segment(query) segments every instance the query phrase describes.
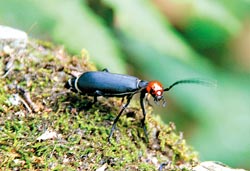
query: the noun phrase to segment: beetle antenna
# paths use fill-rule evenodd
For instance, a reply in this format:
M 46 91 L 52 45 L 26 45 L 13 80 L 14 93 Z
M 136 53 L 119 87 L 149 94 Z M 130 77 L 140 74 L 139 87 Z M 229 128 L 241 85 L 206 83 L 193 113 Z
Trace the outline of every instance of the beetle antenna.
M 188 83 L 195 84 L 200 84 L 211 87 L 216 87 L 216 82 L 208 81 L 209 80 L 194 79 L 188 79 L 186 80 L 180 80 L 175 82 L 167 88 L 164 89 L 164 91 L 168 91 L 175 86 L 179 84 L 190 84 Z

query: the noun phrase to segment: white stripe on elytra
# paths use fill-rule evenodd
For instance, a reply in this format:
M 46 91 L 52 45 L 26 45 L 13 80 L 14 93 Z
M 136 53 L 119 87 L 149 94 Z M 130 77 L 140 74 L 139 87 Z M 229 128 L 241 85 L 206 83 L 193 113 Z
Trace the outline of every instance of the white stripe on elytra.
M 71 80 L 70 78 L 68 81 L 69 86 L 72 87 Z
M 81 91 L 78 87 L 77 82 L 78 84 L 78 80 L 80 77 L 81 76 L 77 77 L 74 83 L 75 88 L 78 92 L 82 92 Z

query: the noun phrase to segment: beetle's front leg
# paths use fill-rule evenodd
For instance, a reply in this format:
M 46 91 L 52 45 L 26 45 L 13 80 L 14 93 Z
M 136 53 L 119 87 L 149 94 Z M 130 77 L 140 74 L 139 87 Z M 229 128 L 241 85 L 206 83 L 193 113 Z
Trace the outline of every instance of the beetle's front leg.
M 146 92 L 145 94 L 145 92 L 141 92 L 140 98 L 140 102 L 143 115 L 143 117 L 141 121 L 142 127 L 145 135 L 146 141 L 147 143 L 148 141 L 148 137 L 146 125 L 145 126 L 146 113 L 144 105 L 144 100 Z

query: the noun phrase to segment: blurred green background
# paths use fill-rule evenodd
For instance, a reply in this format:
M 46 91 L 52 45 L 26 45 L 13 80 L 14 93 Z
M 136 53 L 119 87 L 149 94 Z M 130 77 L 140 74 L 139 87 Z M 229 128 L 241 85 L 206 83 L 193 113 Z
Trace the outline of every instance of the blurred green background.
M 217 89 L 194 85 L 182 85 L 165 94 L 168 105 L 164 108 L 154 105 L 154 113 L 166 123 L 174 120 L 178 130 L 183 132 L 189 143 L 199 152 L 201 160 L 217 160 L 234 167 L 250 168 L 250 0 L 136 0 L 67 0 L 63 1 L 55 0 L 51 1 L 47 0 L 0 0 L 0 24 L 10 26 L 24 30 L 32 37 L 52 41 L 63 45 L 73 54 L 79 54 L 83 48 L 89 51 L 92 60 L 101 68 L 108 68 L 112 72 L 132 74 L 147 80 L 160 80 L 166 87 L 175 81 L 188 78 L 203 78 L 217 81 Z

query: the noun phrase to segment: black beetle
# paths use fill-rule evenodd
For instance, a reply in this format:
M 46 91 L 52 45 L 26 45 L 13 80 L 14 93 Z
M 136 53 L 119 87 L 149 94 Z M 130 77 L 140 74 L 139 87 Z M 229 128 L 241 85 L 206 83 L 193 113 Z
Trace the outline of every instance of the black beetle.
M 117 74 L 108 72 L 106 68 L 102 71 L 92 71 L 84 73 L 78 77 L 74 77 L 70 79 L 66 82 L 65 87 L 75 92 L 94 97 L 94 104 L 97 100 L 97 96 L 112 97 L 126 97 L 127 101 L 115 119 L 112 126 L 108 139 L 110 141 L 116 126 L 118 119 L 129 104 L 134 94 L 140 93 L 140 103 L 143 115 L 141 122 L 144 132 L 147 142 L 148 140 L 147 132 L 145 124 L 146 112 L 144 106 L 144 98 L 147 93 L 151 95 L 156 103 L 162 101 L 165 105 L 165 101 L 163 95 L 163 91 L 168 91 L 176 85 L 184 83 L 200 83 L 207 84 L 208 82 L 202 80 L 192 79 L 176 81 L 171 85 L 167 88 L 164 89 L 162 85 L 159 81 L 147 81 L 141 80 L 136 77 L 128 75 Z

